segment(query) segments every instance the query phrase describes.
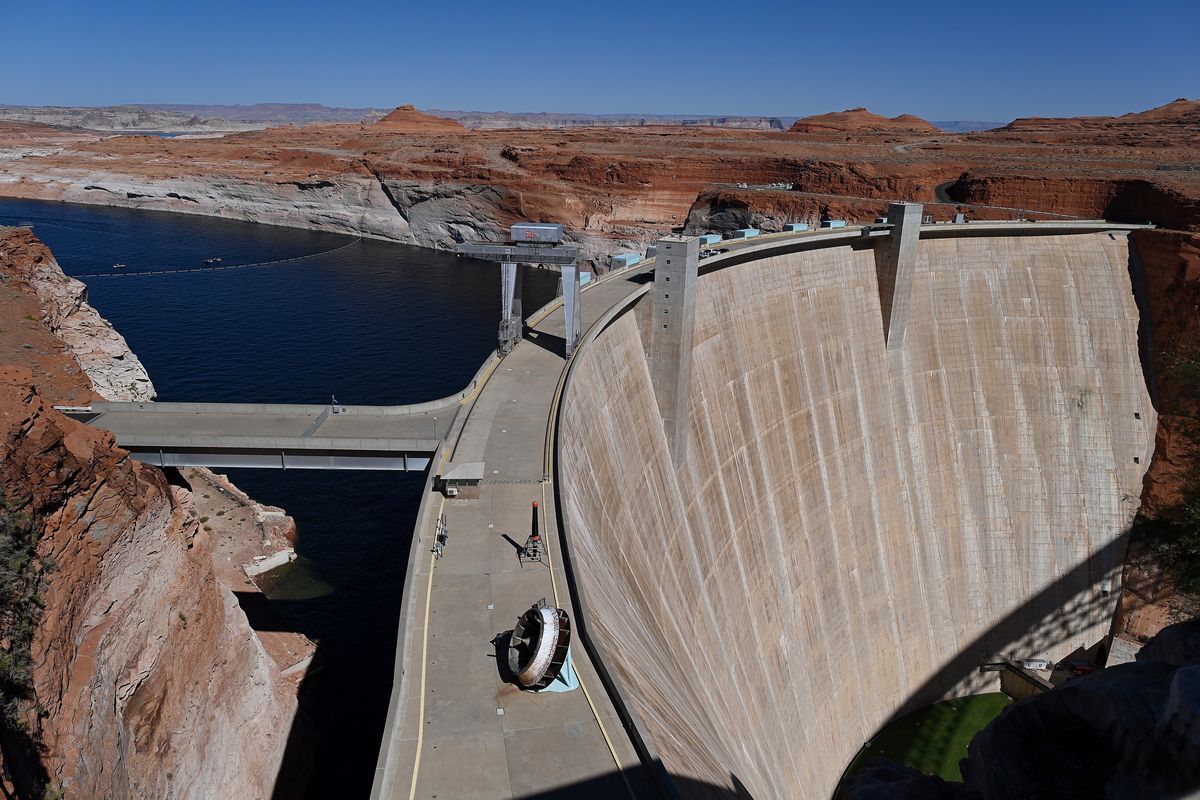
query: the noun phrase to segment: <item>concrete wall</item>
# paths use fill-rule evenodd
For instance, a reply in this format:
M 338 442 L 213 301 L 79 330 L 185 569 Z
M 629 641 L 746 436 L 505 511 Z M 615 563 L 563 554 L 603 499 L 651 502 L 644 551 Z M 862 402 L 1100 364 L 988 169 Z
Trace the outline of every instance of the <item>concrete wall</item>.
M 1128 275 L 1125 235 L 1093 234 L 924 240 L 919 247 L 907 328 L 901 348 L 885 348 L 873 253 L 843 246 L 751 262 L 703 276 L 698 287 L 687 460 L 674 468 L 659 417 L 636 314 L 624 314 L 582 351 L 564 400 L 560 437 L 560 498 L 592 632 L 669 771 L 725 787 L 739 780 L 756 797 L 827 798 L 854 752 L 892 715 L 904 707 L 975 689 L 979 663 L 994 653 L 1056 657 L 1107 632 L 1127 526 L 1137 508 L 1141 479 L 1152 452 L 1155 422 L 1137 353 L 1137 313 Z

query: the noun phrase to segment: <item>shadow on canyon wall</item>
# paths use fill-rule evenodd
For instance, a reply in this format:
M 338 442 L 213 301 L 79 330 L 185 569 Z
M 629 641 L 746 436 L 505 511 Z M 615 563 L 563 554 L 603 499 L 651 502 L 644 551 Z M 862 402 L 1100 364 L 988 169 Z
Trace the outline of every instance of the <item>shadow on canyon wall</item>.
M 290 728 L 283 756 L 271 796 L 272 800 L 304 800 L 318 797 L 315 785 L 316 727 L 313 719 L 311 683 L 319 672 L 321 649 L 318 642 L 311 662 L 297 689 L 298 710 Z M 256 633 L 273 632 L 297 632 L 297 627 L 286 622 L 269 599 L 260 592 L 233 592 L 250 626 Z
M 265 632 L 294 632 L 295 628 L 284 621 L 266 596 L 259 592 L 245 592 L 233 591 L 234 596 L 246 617 L 251 629 L 258 633 Z
M 313 668 L 319 664 L 320 648 L 319 644 L 311 665 L 298 688 L 299 708 L 288 734 L 285 750 L 270 800 L 315 800 L 320 796 L 315 781 L 315 766 L 316 732 L 311 709 L 311 682 L 314 676 Z
M 1078 215 L 1099 217 L 1111 221 L 1138 224 L 1150 223 L 1162 228 L 1181 230 L 1196 230 L 1200 223 L 1200 203 L 1177 188 L 1159 182 L 1137 178 L 1082 179 L 1082 187 L 1072 192 L 1069 179 L 1063 185 L 1060 203 L 1054 204 L 1058 211 L 1047 209 L 1029 209 L 1043 213 L 1064 213 L 1068 216 Z M 954 181 L 936 186 L 935 193 L 939 201 L 948 201 L 966 206 L 989 205 L 986 188 L 980 195 L 979 188 L 995 175 L 977 175 L 967 171 Z M 1040 180 L 1027 175 L 1011 177 L 1013 184 L 1036 183 Z
M 1086 594 L 1097 589 L 1104 593 L 1102 586 L 1112 575 L 1102 566 L 1107 564 L 1120 571 L 1130 535 L 1128 530 L 1063 574 L 1054 582 L 1014 609 L 947 661 L 941 669 L 913 692 L 907 701 L 880 726 L 881 730 L 906 715 L 938 699 L 942 693 L 979 673 L 981 664 L 991 660 L 998 646 L 1017 657 L 1041 652 L 1080 637 L 1074 631 L 1086 626 L 1095 616 L 1090 614 Z M 1084 592 L 1070 590 L 1081 585 L 1088 587 Z M 1095 642 L 1086 642 L 1085 646 L 1093 646 Z M 1113 591 L 1120 591 L 1118 582 Z
M 0 725 L 0 775 L 4 776 L 0 784 L 0 796 L 8 800 L 42 800 L 51 784 L 49 774 L 42 760 L 41 749 L 29 732 L 4 720 Z
M 1200 222 L 1200 205 L 1176 189 L 1149 181 L 1138 179 L 1129 179 L 1115 182 L 1114 190 L 1105 207 L 1102 216 L 1109 220 L 1136 223 L 1150 222 L 1160 227 L 1187 230 L 1194 230 Z
M 271 796 L 271 800 L 316 800 L 321 796 L 316 778 L 318 725 L 315 721 L 313 684 L 320 676 L 322 649 L 318 641 L 310 664 L 298 687 L 298 710 L 289 730 L 284 752 Z M 263 594 L 234 592 L 254 632 L 286 631 L 297 632 L 297 626 L 288 624 L 269 600 Z
M 1155 363 L 1157 356 L 1156 352 L 1148 284 L 1144 261 L 1137 243 L 1131 234 L 1129 238 L 1129 255 L 1128 268 L 1132 289 L 1139 315 L 1138 330 L 1138 349 L 1144 380 L 1152 405 L 1156 411 L 1161 412 L 1158 389 L 1158 383 Z
M 310 794 L 309 785 L 314 775 L 315 731 L 309 707 L 311 695 L 306 689 L 320 661 L 320 647 L 319 642 L 307 671 L 298 688 L 298 712 L 289 731 L 283 759 L 275 779 L 272 800 L 305 800 Z M 264 593 L 231 590 L 250 627 L 255 633 L 284 632 L 303 632 L 283 618 L 278 609 Z M 190 482 L 175 467 L 162 470 L 169 484 L 191 491 L 197 491 L 197 486 Z

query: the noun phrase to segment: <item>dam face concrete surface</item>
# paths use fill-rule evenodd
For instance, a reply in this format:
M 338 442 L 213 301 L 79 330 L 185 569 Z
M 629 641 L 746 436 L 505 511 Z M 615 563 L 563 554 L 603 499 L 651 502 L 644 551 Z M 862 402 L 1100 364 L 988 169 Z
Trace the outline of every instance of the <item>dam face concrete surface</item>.
M 714 270 L 697 283 L 686 457 L 675 467 L 654 393 L 639 314 L 623 313 L 579 353 L 562 404 L 559 438 L 559 498 L 591 634 L 669 773 L 732 789 L 739 782 L 755 797 L 828 798 L 854 753 L 894 714 L 928 702 L 981 689 L 980 664 L 994 654 L 1057 658 L 1108 633 L 1125 540 L 1153 448 L 1155 417 L 1138 356 L 1138 315 L 1128 271 L 1129 245 L 1124 232 L 1063 235 L 924 238 L 918 244 L 903 340 L 889 347 L 884 339 L 875 256 L 869 247 L 842 246 L 784 254 Z

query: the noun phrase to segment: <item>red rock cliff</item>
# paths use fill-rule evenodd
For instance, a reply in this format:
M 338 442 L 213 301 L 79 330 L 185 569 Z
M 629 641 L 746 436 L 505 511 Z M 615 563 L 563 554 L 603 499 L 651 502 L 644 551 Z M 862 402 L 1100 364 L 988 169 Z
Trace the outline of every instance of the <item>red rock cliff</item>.
M 83 426 L 51 408 L 54 402 L 85 402 L 98 392 L 88 374 L 103 374 L 105 359 L 125 369 L 132 354 L 88 348 L 86 335 L 78 343 L 96 360 L 85 373 L 67 336 L 86 331 L 115 334 L 81 298 L 58 307 L 42 290 L 69 297 L 78 284 L 63 277 L 47 251 L 27 230 L 0 229 L 0 430 L 0 491 L 10 505 L 33 516 L 39 537 L 37 552 L 54 563 L 41 596 L 45 603 L 31 644 L 33 696 L 21 705 L 24 722 L 41 746 L 34 763 L 67 798 L 266 798 L 272 796 L 297 707 L 295 680 L 283 672 L 308 654 L 291 649 L 282 664 L 278 645 L 268 650 L 250 626 L 225 578 L 214 573 L 213 542 L 199 523 L 191 491 L 169 485 L 161 471 L 135 463 L 107 432 Z M 0 756 L 7 774 L 29 774 L 28 754 L 7 748 Z
M 250 629 L 232 593 L 217 583 L 206 541 L 186 490 L 169 487 L 161 472 L 135 463 L 106 433 L 83 426 L 53 410 L 32 384 L 32 374 L 22 368 L 0 368 L 0 486 L 9 502 L 34 514 L 41 531 L 40 553 L 57 564 L 44 595 L 45 607 L 32 649 L 36 700 L 45 710 L 41 726 L 44 768 L 69 797 L 266 797 L 271 794 L 295 708 L 294 693 L 277 678 L 278 669 Z

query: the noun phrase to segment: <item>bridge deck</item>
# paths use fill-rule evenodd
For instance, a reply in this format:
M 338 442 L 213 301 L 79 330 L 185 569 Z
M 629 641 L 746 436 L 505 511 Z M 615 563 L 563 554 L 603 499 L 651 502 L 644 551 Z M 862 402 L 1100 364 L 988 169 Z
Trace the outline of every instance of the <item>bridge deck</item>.
M 154 447 L 159 446 L 232 447 L 270 446 L 270 441 L 301 449 L 322 449 L 334 441 L 353 449 L 390 449 L 398 442 L 432 451 L 448 429 L 459 404 L 456 400 L 415 413 L 380 413 L 392 407 L 346 407 L 339 413 L 331 413 L 330 406 L 288 405 L 243 405 L 229 407 L 209 404 L 99 403 L 91 407 L 98 415 L 88 421 L 93 425 L 112 431 L 122 446 Z
M 415 406 L 378 406 L 344 407 L 336 414 L 330 406 L 261 404 L 96 403 L 86 412 L 75 412 L 93 425 L 112 431 L 120 445 L 132 451 L 135 458 L 161 466 L 178 466 L 394 469 L 424 469 L 452 423 L 461 403 L 458 398 Z

